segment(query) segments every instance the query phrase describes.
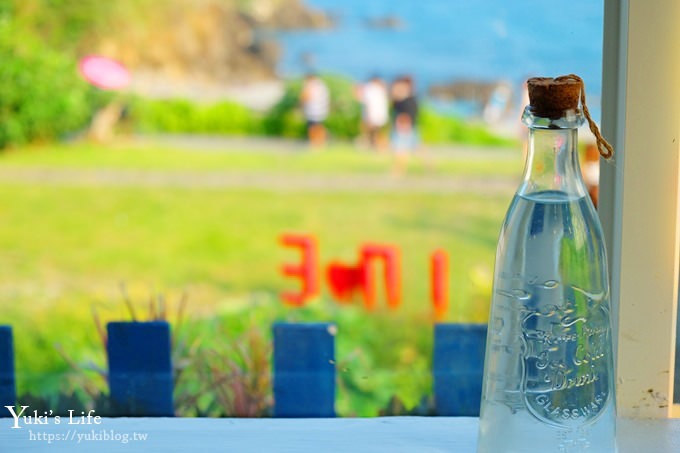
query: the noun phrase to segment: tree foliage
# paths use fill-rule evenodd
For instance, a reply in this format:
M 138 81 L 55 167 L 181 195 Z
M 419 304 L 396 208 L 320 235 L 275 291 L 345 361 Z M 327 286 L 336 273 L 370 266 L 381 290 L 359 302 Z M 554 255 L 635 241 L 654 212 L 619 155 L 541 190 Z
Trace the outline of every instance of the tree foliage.
M 75 133 L 86 126 L 97 109 L 105 103 L 109 95 L 88 85 L 77 73 L 77 60 L 89 50 L 88 45 L 96 39 L 114 33 L 117 26 L 135 17 L 141 18 L 152 4 L 151 0 L 104 1 L 92 0 L 0 0 L 0 90 L 0 148 L 32 141 L 49 140 Z
M 0 148 L 36 140 L 49 140 L 80 129 L 87 123 L 101 97 L 78 76 L 76 60 L 72 53 L 56 50 L 25 29 L 19 21 L 13 20 L 6 12 L 0 20 L 0 103 Z

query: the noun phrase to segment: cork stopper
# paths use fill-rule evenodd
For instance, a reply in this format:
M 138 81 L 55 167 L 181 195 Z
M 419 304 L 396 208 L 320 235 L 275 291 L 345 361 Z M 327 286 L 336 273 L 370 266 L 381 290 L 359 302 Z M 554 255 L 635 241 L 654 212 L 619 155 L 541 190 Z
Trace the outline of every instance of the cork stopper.
M 534 77 L 527 81 L 531 112 L 535 115 L 546 118 L 557 119 L 564 116 L 565 112 L 569 110 L 577 111 L 581 92 L 582 82 L 570 78 L 560 77 L 556 79 L 547 77 Z
M 590 129 L 596 139 L 596 144 L 601 156 L 606 159 L 611 159 L 614 153 L 614 149 L 601 134 L 597 125 L 593 120 L 587 106 L 585 85 L 583 79 L 574 73 L 554 78 L 532 78 L 527 81 L 530 103 L 530 108 L 533 115 L 551 119 L 559 119 L 569 110 L 577 111 L 580 101 L 582 112 L 586 119 Z

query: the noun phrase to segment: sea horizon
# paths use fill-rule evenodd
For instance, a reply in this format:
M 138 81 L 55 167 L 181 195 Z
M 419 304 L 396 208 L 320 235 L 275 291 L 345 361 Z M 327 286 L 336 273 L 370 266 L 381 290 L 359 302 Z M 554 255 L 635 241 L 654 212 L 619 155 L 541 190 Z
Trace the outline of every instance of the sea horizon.
M 297 77 L 308 71 L 343 75 L 358 81 L 377 74 L 389 81 L 402 74 L 413 75 L 421 96 L 426 97 L 430 86 L 465 81 L 485 83 L 505 82 L 512 86 L 516 103 L 523 81 L 530 76 L 556 76 L 569 73 L 579 74 L 586 82 L 589 104 L 597 117 L 600 109 L 603 1 L 574 0 L 568 4 L 549 7 L 531 0 L 517 0 L 510 4 L 502 0 L 457 0 L 453 2 L 446 0 L 374 0 L 370 2 L 347 0 L 339 3 L 333 0 L 305 0 L 308 6 L 325 12 L 337 21 L 333 28 L 320 30 L 298 30 L 278 33 L 277 37 L 282 47 L 282 56 L 278 65 L 278 73 L 282 78 Z M 467 116 L 474 112 L 462 104 L 454 113 Z

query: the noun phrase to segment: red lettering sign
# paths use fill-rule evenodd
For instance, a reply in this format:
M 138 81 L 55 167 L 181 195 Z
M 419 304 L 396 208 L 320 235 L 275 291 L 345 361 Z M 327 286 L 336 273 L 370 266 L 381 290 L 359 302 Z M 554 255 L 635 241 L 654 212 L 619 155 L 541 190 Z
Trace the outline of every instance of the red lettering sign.
M 388 306 L 393 309 L 397 309 L 401 302 L 401 282 L 400 253 L 397 247 L 389 245 L 369 244 L 365 244 L 361 250 L 361 263 L 363 270 L 363 292 L 364 304 L 367 309 L 374 309 L 377 304 L 377 290 L 376 273 L 373 268 L 379 263 L 382 263 L 386 297 Z
M 448 309 L 448 256 L 444 250 L 439 249 L 434 251 L 430 258 L 431 296 L 434 312 L 434 317 L 436 321 L 442 321 L 446 316 Z
M 300 280 L 300 290 L 297 292 L 285 292 L 280 295 L 284 302 L 296 306 L 303 306 L 307 301 L 315 296 L 319 293 L 318 258 L 318 248 L 316 239 L 312 235 L 284 234 L 280 237 L 280 243 L 287 247 L 299 249 L 301 253 L 301 259 L 299 264 L 293 264 L 287 263 L 282 265 L 281 271 L 285 276 L 298 279 Z

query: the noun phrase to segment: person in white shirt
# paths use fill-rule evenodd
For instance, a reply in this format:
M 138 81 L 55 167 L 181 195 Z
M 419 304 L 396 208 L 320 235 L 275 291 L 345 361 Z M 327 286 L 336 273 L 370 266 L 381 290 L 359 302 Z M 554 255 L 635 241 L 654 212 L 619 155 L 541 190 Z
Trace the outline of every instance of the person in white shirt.
M 328 116 L 330 107 L 330 94 L 327 86 L 319 77 L 314 74 L 308 74 L 305 78 L 300 99 L 303 111 L 307 124 L 307 134 L 310 145 L 314 147 L 321 147 L 325 145 L 326 139 L 326 130 L 324 122 Z
M 384 149 L 387 144 L 385 129 L 389 119 L 389 99 L 388 92 L 385 82 L 376 76 L 356 89 L 356 96 L 362 106 L 362 124 L 364 132 L 368 137 L 369 142 L 372 147 L 379 149 Z

